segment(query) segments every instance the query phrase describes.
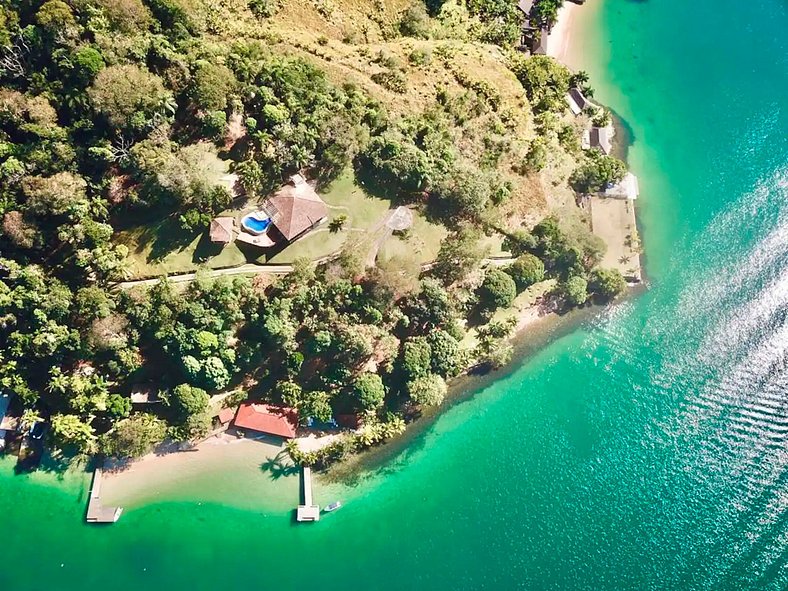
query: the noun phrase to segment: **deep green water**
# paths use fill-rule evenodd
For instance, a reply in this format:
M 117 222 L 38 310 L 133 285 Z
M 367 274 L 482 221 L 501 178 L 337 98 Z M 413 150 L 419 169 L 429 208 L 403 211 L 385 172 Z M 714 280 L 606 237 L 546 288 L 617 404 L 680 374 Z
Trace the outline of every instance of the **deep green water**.
M 401 456 L 351 489 L 322 495 L 341 495 L 347 506 L 313 526 L 295 527 L 286 513 L 202 502 L 201 491 L 184 488 L 177 500 L 132 508 L 112 527 L 83 526 L 84 481 L 70 479 L 55 485 L 50 476 L 18 477 L 0 464 L 0 530 L 4 533 L 0 587 L 16 591 L 103 589 L 158 591 L 229 589 L 471 589 L 593 590 L 700 589 L 788 589 L 788 361 L 788 10 L 785 0 L 646 0 L 606 0 L 588 24 L 599 36 L 583 59 L 598 88 L 597 95 L 630 122 L 636 139 L 629 158 L 641 181 L 640 217 L 648 255 L 649 290 L 549 346 L 509 376 L 452 409 Z

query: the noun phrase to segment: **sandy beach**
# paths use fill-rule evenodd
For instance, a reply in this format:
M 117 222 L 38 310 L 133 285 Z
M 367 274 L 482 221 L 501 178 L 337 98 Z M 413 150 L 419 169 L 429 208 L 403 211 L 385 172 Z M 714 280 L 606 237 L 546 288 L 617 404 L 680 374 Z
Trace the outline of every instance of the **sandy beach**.
M 294 508 L 298 500 L 299 482 L 297 472 L 291 469 L 289 459 L 283 452 L 285 447 L 270 440 L 238 438 L 233 435 L 222 434 L 207 439 L 190 450 L 159 455 L 151 454 L 133 462 L 126 468 L 112 472 L 107 469 L 102 487 L 102 502 L 107 505 L 121 505 L 127 509 L 165 499 L 169 502 L 181 500 L 215 502 L 245 508 L 264 507 L 274 509 Z
M 577 26 L 578 21 L 589 16 L 593 7 L 588 5 L 578 5 L 571 2 L 565 2 L 559 11 L 557 20 L 548 39 L 547 54 L 571 68 L 576 69 L 577 65 L 577 56 L 582 52 L 585 42 L 579 31 L 586 28 Z

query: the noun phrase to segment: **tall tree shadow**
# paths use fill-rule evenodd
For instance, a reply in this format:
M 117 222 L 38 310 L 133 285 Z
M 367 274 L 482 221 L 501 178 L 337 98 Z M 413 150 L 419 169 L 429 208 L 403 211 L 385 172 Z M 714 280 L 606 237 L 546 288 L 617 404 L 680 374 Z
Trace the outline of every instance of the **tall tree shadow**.
M 259 466 L 263 472 L 270 472 L 272 480 L 277 480 L 283 477 L 291 476 L 297 474 L 299 471 L 299 467 L 293 463 L 288 456 L 287 452 L 283 450 L 278 453 L 275 457 L 269 458 Z

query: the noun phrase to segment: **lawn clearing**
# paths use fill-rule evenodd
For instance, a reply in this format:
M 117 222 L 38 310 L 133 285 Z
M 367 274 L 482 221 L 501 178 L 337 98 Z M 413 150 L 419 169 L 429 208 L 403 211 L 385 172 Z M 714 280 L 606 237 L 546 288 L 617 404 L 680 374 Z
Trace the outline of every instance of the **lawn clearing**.
M 383 242 L 378 252 L 378 260 L 387 261 L 396 258 L 415 258 L 421 264 L 433 261 L 437 256 L 441 243 L 449 232 L 441 225 L 429 222 L 420 212 L 413 210 L 413 226 L 402 235 L 393 234 Z
M 329 219 L 318 228 L 273 254 L 262 251 L 257 261 L 275 263 L 289 263 L 300 257 L 306 257 L 313 260 L 327 256 L 341 250 L 348 237 L 362 238 L 379 230 L 391 205 L 389 200 L 371 196 L 356 184 L 352 171 L 348 170 L 329 187 L 328 191 L 319 194 L 329 208 Z M 341 230 L 333 231 L 329 229 L 332 220 L 335 220 L 341 216 L 346 216 L 346 220 Z
M 129 249 L 128 259 L 131 279 L 151 278 L 165 274 L 172 274 L 192 272 L 203 266 L 214 269 L 235 266 L 246 262 L 246 258 L 234 242 L 222 248 L 212 244 L 205 233 L 184 237 L 180 242 L 176 239 L 184 234 L 181 229 L 175 228 L 170 220 L 163 220 L 143 226 L 139 226 L 118 232 L 115 237 L 115 242 L 126 245 Z

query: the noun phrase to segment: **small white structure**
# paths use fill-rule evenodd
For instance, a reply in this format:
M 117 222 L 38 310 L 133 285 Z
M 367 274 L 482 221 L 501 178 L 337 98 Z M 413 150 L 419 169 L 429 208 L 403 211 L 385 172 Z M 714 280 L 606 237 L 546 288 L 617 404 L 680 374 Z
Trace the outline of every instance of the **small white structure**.
M 386 222 L 386 226 L 393 231 L 403 231 L 411 227 L 413 223 L 413 215 L 411 210 L 403 206 L 398 206 Z
M 159 391 L 151 385 L 143 384 L 137 384 L 132 386 L 130 394 L 130 397 L 132 404 L 144 405 L 160 403 L 161 399 L 159 395 Z
M 5 439 L 7 432 L 16 430 L 18 421 L 18 419 L 11 417 L 5 417 L 11 400 L 11 394 L 4 393 L 0 395 L 0 452 L 5 448 Z
M 603 197 L 622 199 L 628 199 L 635 200 L 639 195 L 639 185 L 637 177 L 634 174 L 627 172 L 619 183 L 608 186 L 603 193 Z

